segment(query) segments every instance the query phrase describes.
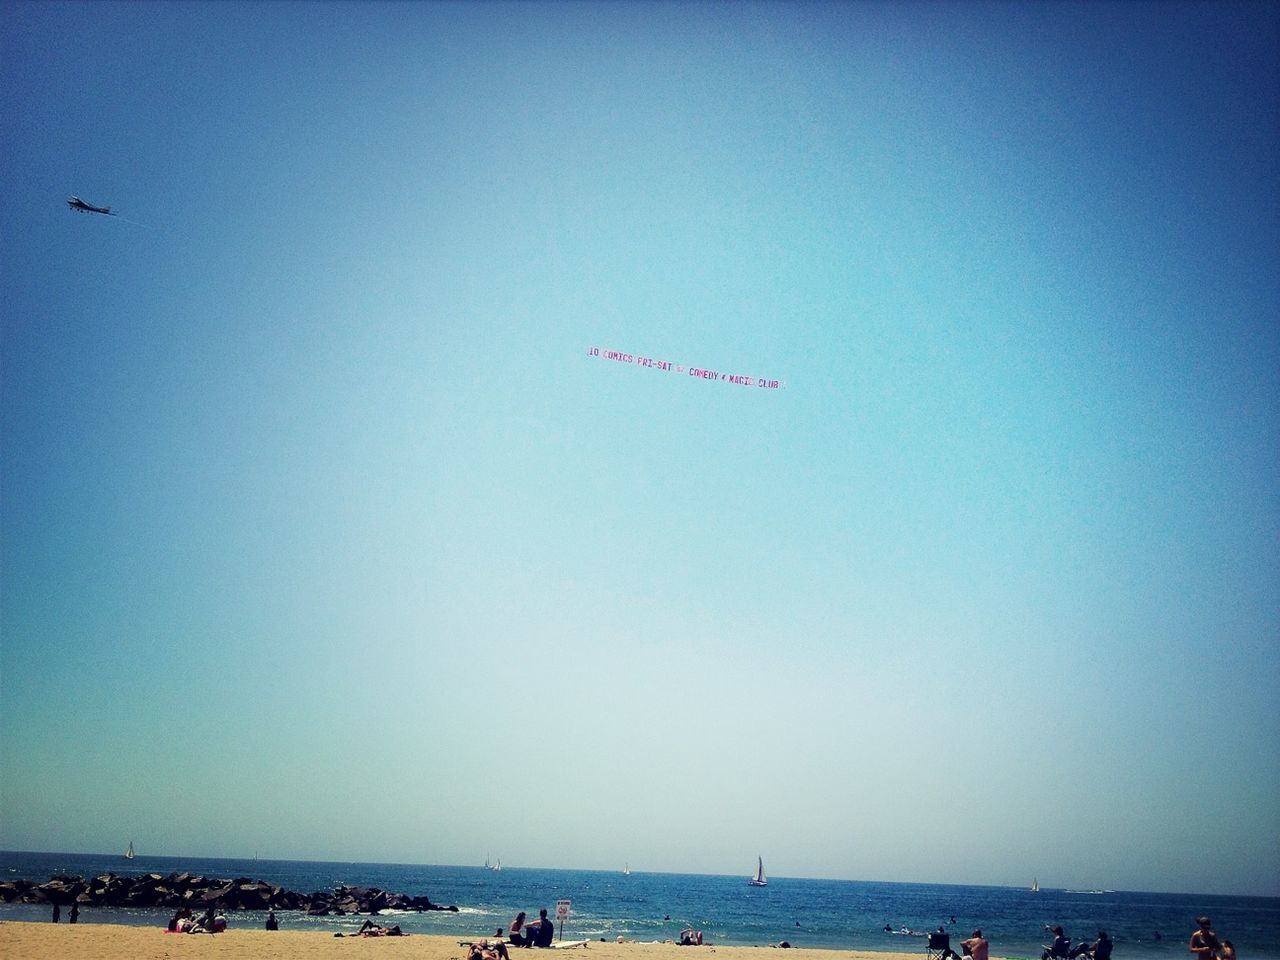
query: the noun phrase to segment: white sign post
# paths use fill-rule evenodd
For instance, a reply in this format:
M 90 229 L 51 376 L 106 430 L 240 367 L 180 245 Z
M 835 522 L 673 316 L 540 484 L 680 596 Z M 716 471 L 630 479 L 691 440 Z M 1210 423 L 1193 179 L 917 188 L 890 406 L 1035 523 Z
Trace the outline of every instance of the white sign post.
M 563 940 L 563 933 L 564 925 L 570 914 L 571 904 L 571 900 L 565 899 L 557 900 L 555 917 L 559 923 L 559 939 Z

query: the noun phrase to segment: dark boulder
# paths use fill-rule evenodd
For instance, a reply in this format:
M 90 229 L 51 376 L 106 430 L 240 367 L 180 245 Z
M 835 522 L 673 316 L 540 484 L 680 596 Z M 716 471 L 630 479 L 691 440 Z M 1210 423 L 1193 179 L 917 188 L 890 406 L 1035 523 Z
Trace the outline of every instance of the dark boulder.
M 446 910 L 457 912 L 457 907 L 436 905 L 426 896 L 409 896 L 371 887 L 338 887 L 330 892 L 320 891 L 304 894 L 250 878 L 212 879 L 183 872 L 163 876 L 155 872 L 134 877 L 109 873 L 96 876 L 87 882 L 78 877 L 58 875 L 39 885 L 25 878 L 0 882 L 0 902 L 67 905 L 77 903 L 89 906 L 152 908 L 190 907 L 197 913 L 211 907 L 227 910 L 300 910 L 316 916 L 331 914 L 374 914 L 387 909 L 423 911 Z

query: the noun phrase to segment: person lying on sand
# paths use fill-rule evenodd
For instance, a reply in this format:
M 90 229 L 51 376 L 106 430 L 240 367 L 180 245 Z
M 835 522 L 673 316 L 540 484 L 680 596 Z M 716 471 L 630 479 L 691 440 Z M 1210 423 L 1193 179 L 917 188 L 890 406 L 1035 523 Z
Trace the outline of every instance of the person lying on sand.
M 389 928 L 384 927 L 371 920 L 366 920 L 359 929 L 358 935 L 362 937 L 405 936 L 398 924 Z
M 495 941 L 484 940 L 473 944 L 469 948 L 467 960 L 509 960 L 509 955 L 505 945 L 501 940 Z

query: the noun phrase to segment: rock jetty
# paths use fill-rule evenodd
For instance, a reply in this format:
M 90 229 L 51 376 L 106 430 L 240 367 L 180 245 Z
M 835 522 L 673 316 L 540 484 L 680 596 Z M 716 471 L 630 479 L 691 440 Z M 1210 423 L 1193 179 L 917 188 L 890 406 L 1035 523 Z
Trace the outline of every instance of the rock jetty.
M 374 888 L 339 886 L 331 892 L 319 891 L 303 894 L 250 878 L 214 879 L 183 872 L 166 876 L 156 873 L 130 876 L 107 873 L 87 880 L 60 874 L 41 884 L 28 880 L 0 881 L 0 902 L 118 907 L 192 908 L 196 913 L 211 907 L 221 910 L 299 910 L 311 915 L 346 914 L 373 914 L 384 909 L 411 911 L 457 911 L 459 907 L 434 904 L 427 896 L 410 896 Z

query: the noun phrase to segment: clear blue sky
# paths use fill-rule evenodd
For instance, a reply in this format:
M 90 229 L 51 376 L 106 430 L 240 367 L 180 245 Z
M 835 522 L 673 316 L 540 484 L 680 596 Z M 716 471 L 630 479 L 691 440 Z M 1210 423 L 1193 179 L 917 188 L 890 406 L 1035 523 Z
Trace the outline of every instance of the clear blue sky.
M 2 410 L 0 847 L 218 855 L 590 867 L 746 873 L 761 852 L 772 875 L 1280 894 L 1280 397 L 1277 8 L 1266 4 L 947 4 L 5 5 L 0 13 Z M 592 346 L 786 382 L 773 392 L 588 357 Z M 67 194 L 117 209 L 120 219 L 72 214 Z

